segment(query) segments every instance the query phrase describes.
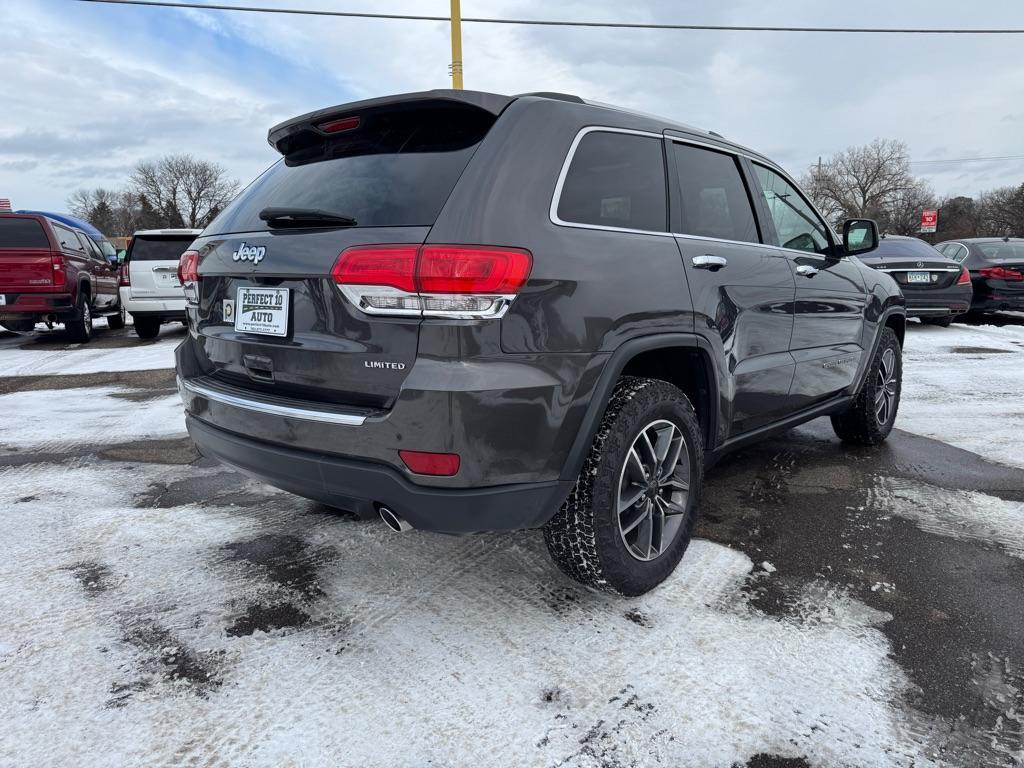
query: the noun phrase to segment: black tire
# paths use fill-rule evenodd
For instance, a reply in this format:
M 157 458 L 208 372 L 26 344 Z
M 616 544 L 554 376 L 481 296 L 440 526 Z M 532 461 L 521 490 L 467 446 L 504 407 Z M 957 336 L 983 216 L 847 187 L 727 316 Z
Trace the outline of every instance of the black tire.
M 65 323 L 65 331 L 70 340 L 79 343 L 86 343 L 91 339 L 93 331 L 93 320 L 89 293 L 80 289 L 74 317 Z
M 891 328 L 885 327 L 877 349 L 873 358 L 865 381 L 852 406 L 845 412 L 832 415 L 831 422 L 835 433 L 845 442 L 871 446 L 883 442 L 892 430 L 898 410 L 902 386 L 902 361 L 901 348 L 895 333 Z
M 161 324 L 159 318 L 145 317 L 133 317 L 135 331 L 139 338 L 147 340 L 155 338 L 159 335 Z
M 126 323 L 126 312 L 122 305 L 116 314 L 110 315 L 107 316 L 107 324 L 109 329 L 114 330 L 119 330 L 124 328 Z
M 584 585 L 628 596 L 640 595 L 654 588 L 672 573 L 689 545 L 697 513 L 703 477 L 703 450 L 700 425 L 690 401 L 682 391 L 667 382 L 650 378 L 623 377 L 616 385 L 578 480 L 565 503 L 544 529 L 544 537 L 551 556 L 562 571 Z M 675 434 L 681 441 L 673 469 L 650 474 L 671 479 L 661 489 L 644 486 L 639 470 L 643 468 L 641 459 L 633 460 L 630 455 L 635 442 L 643 439 L 644 434 L 655 435 L 658 448 L 663 434 L 669 445 L 662 464 L 675 449 Z M 642 494 L 635 502 L 622 500 L 620 493 L 623 489 Z M 645 544 L 649 559 L 643 560 L 633 552 Z M 653 552 L 659 524 L 664 537 Z M 627 532 L 623 529 L 642 516 L 644 520 Z M 684 471 L 688 491 L 679 490 Z M 631 474 L 638 480 L 624 485 Z M 668 494 L 659 503 L 654 496 Z
M 931 318 L 924 321 L 924 322 L 941 327 L 949 327 L 953 321 L 953 316 L 950 315 L 945 317 L 937 318 Z

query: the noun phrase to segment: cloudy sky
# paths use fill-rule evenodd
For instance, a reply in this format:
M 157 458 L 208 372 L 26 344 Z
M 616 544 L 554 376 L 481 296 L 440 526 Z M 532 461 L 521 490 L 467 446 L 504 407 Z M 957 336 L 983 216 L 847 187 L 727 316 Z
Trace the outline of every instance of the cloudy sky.
M 23 207 L 64 210 L 66 197 L 78 187 L 121 186 L 134 162 L 170 152 L 189 152 L 221 163 L 245 183 L 275 159 L 265 139 L 268 126 L 311 109 L 378 95 L 448 86 L 449 34 L 445 23 L 344 19 L 98 5 L 65 0 L 0 0 L 0 195 Z M 541 28 L 467 24 L 464 29 L 466 88 L 511 93 L 553 89 L 656 113 L 712 130 L 763 152 L 798 174 L 821 156 L 880 137 L 905 140 L 915 160 L 1024 155 L 1024 36 L 943 36 L 782 34 Z M 694 0 L 561 0 L 462 0 L 464 15 L 717 24 L 1024 28 L 1024 4 L 1018 0 L 865 0 L 856 4 L 798 0 L 711 2 Z M 1024 160 L 914 165 L 939 193 L 972 194 L 990 187 L 1024 182 Z M 447 0 L 248 0 L 247 4 L 445 15 Z

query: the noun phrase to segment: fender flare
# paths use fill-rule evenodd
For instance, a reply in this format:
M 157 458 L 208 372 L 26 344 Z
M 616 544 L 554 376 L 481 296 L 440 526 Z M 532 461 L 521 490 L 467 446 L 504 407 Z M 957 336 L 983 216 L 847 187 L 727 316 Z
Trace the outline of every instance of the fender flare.
M 863 357 L 861 365 L 853 384 L 848 391 L 848 394 L 854 397 L 861 391 L 869 372 L 871 361 L 873 360 L 882 336 L 883 331 L 887 326 L 887 322 L 891 316 L 902 316 L 905 324 L 906 318 L 905 306 L 899 305 L 886 308 L 878 318 L 877 327 L 871 347 Z
M 630 339 L 614 350 L 605 364 L 591 396 L 580 428 L 570 450 L 559 479 L 576 481 L 591 447 L 615 385 L 627 363 L 638 354 L 659 348 L 684 347 L 704 352 L 713 361 L 712 346 L 697 334 L 675 333 L 665 333 Z M 712 438 L 717 434 L 718 408 L 720 385 L 716 368 L 712 363 L 708 381 L 709 389 L 709 433 Z

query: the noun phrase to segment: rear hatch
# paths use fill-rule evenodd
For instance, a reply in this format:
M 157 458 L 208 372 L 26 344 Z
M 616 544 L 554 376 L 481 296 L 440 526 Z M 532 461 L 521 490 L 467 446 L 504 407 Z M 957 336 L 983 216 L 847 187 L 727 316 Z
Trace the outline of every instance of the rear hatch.
M 184 299 L 181 285 L 177 276 L 177 267 L 181 255 L 195 238 L 193 234 L 146 234 L 136 234 L 130 242 L 125 258 L 124 269 L 128 270 L 131 298 L 144 299 Z
M 364 314 L 343 295 L 330 275 L 342 252 L 355 245 L 422 244 L 469 161 L 505 104 L 481 104 L 452 98 L 383 99 L 319 112 L 273 128 L 270 141 L 285 156 L 256 180 L 206 229 L 195 245 L 200 255 L 197 336 L 208 377 L 223 384 L 276 396 L 333 404 L 371 408 L 390 408 L 417 355 L 420 318 Z M 292 213 L 273 217 L 274 209 L 289 209 Z
M 42 222 L 36 217 L 13 215 L 0 215 L 0 296 L 5 296 L 10 293 L 36 292 L 53 290 L 54 270 L 50 241 Z

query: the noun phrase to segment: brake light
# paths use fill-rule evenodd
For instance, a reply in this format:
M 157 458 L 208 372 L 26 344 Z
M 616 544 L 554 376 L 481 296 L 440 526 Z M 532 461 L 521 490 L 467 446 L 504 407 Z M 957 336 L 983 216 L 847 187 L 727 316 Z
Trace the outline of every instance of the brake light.
M 121 264 L 119 268 L 119 278 L 118 282 L 119 286 L 131 286 L 130 277 L 130 272 L 128 264 Z
M 360 123 L 360 118 L 357 116 L 353 117 L 348 117 L 332 120 L 318 125 L 319 130 L 326 133 L 337 133 L 357 129 Z
M 966 268 L 962 267 L 957 281 L 957 285 L 961 285 L 970 284 L 971 280 L 970 275 Z
M 439 476 L 452 476 L 458 473 L 460 465 L 460 458 L 459 454 L 429 452 L 405 450 L 400 450 L 399 454 L 402 460 L 411 471 L 417 474 Z
M 182 286 L 188 303 L 193 304 L 198 304 L 198 289 L 197 284 L 199 280 L 198 268 L 199 262 L 199 252 L 192 250 L 186 250 L 180 257 L 177 272 L 178 279 Z
M 51 255 L 52 273 L 52 282 L 55 287 L 61 287 L 66 285 L 67 283 L 64 259 L 62 255 Z
M 1024 273 L 1016 269 L 1000 267 L 984 268 L 980 270 L 980 275 L 985 278 L 998 279 L 1011 282 L 1015 282 L 1024 280 Z
M 501 317 L 529 276 L 532 266 L 532 254 L 524 249 L 483 246 L 443 245 L 384 245 L 380 246 L 355 246 L 342 252 L 331 274 L 342 291 L 358 308 L 367 313 L 462 318 Z

